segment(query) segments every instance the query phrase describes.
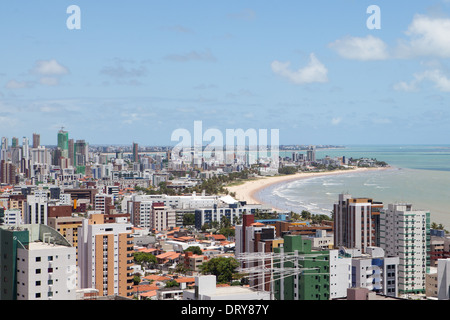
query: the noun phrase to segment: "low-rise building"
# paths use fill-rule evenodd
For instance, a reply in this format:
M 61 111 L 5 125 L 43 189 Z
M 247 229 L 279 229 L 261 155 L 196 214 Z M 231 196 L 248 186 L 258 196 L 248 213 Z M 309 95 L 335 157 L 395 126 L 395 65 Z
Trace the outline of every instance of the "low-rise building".
M 254 290 L 248 287 L 238 286 L 226 286 L 216 287 L 216 276 L 212 275 L 205 275 L 196 277 L 195 278 L 195 289 L 187 289 L 183 291 L 183 300 L 270 300 L 271 298 L 269 292 Z

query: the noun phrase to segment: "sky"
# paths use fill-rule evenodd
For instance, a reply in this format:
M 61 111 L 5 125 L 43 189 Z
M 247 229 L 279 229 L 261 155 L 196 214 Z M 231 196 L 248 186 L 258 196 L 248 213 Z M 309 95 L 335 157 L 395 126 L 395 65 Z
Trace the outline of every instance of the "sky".
M 281 1 L 257 0 L 225 1 L 221 0 L 171 1 L 136 0 L 126 1 L 2 0 L 0 7 L 0 37 L 2 47 L 0 65 L 0 135 L 10 138 L 41 134 L 41 144 L 56 145 L 58 129 L 69 131 L 69 138 L 86 140 L 90 144 L 175 145 L 171 133 L 180 128 L 193 132 L 195 121 L 201 121 L 204 130 L 214 128 L 224 133 L 228 129 L 279 129 L 280 144 L 448 144 L 450 133 L 449 93 L 450 89 L 450 0 L 411 1 L 351 0 Z M 80 12 L 67 9 L 76 4 Z M 367 11 L 374 4 L 380 11 Z M 71 28 L 78 22 L 80 28 Z

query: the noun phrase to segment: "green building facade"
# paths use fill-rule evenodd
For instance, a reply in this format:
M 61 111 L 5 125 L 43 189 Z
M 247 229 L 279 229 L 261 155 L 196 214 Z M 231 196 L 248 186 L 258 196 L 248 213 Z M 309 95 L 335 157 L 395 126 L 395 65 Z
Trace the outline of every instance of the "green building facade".
M 58 132 L 57 139 L 58 145 L 57 143 L 58 148 L 60 148 L 62 156 L 66 158 L 68 157 L 69 143 L 68 145 L 69 139 L 68 132 L 66 131 L 61 130 Z
M 277 254 L 274 259 L 274 268 L 280 268 L 279 276 L 275 277 L 274 290 L 275 299 L 280 300 L 330 300 L 329 251 L 311 251 L 311 240 L 307 239 L 302 239 L 300 235 L 286 235 L 284 238 L 284 243 L 282 248 L 274 248 L 274 252 Z M 290 272 L 295 274 L 287 276 Z M 283 254 L 283 259 L 279 256 Z
M 17 280 L 17 248 L 28 245 L 29 241 L 29 234 L 28 230 L 16 230 L 10 229 L 4 226 L 5 227 L 0 227 L 0 277 L 1 281 L 0 288 L 0 300 L 16 300 L 17 292 L 17 288 L 16 284 Z

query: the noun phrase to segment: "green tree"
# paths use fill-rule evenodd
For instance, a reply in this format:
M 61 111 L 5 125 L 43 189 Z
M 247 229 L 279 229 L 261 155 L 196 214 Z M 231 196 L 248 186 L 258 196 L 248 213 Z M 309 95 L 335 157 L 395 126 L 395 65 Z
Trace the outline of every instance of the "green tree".
M 142 252 L 134 252 L 133 254 L 134 260 L 136 263 L 141 265 L 142 266 L 146 266 L 148 267 L 157 263 L 157 259 L 156 258 L 153 254 Z
M 233 278 L 233 274 L 236 273 L 235 269 L 239 266 L 239 262 L 235 258 L 229 257 L 228 258 L 224 257 L 217 257 L 209 260 L 201 265 L 201 270 L 202 274 L 211 274 L 216 276 L 218 283 L 229 283 Z
M 165 284 L 165 286 L 166 288 L 177 287 L 179 286 L 178 282 L 177 282 L 174 280 L 168 280 Z
M 186 252 L 188 251 L 192 252 L 197 255 L 202 255 L 203 253 L 200 247 L 198 246 L 189 246 L 188 248 L 183 251 Z
M 191 225 L 195 225 L 195 214 L 189 213 L 185 213 L 183 216 L 183 224 L 184 226 Z
M 301 216 L 303 220 L 307 220 L 311 219 L 312 214 L 308 211 L 307 210 L 303 210 L 301 213 Z
M 290 167 L 285 167 L 279 168 L 278 173 L 283 174 L 289 175 L 290 174 L 295 174 L 298 170 L 298 168 L 296 167 L 288 166 Z

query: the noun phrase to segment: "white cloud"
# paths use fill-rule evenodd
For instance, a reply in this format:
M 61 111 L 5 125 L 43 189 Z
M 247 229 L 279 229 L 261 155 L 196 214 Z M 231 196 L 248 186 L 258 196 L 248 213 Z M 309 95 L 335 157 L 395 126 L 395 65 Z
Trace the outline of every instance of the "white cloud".
M 450 18 L 432 17 L 421 15 L 416 15 L 405 33 L 410 39 L 407 41 L 401 40 L 396 52 L 397 56 L 401 58 L 406 58 L 420 56 L 434 56 L 444 58 L 450 58 Z
M 336 40 L 328 46 L 333 49 L 341 56 L 347 59 L 362 60 L 362 61 L 373 60 L 383 60 L 388 58 L 389 56 L 386 44 L 380 39 L 371 35 L 364 37 L 353 37 L 349 36 Z
M 55 86 L 59 84 L 59 79 L 54 77 L 42 77 L 39 81 L 40 84 L 50 86 Z
M 428 81 L 434 84 L 437 89 L 443 92 L 450 92 L 450 80 L 441 70 L 437 69 L 427 70 L 421 73 L 414 74 L 414 79 L 408 83 L 406 82 L 400 82 L 394 85 L 394 89 L 400 91 L 418 91 L 418 85 L 424 81 Z
M 295 71 L 289 69 L 290 62 L 285 62 L 273 61 L 271 64 L 272 71 L 277 74 L 287 79 L 296 84 L 308 84 L 306 83 L 320 82 L 321 83 L 329 81 L 327 75 L 328 71 L 326 67 L 319 61 L 313 53 L 311 53 L 309 62 L 306 66 Z
M 29 88 L 33 86 L 34 85 L 32 82 L 22 81 L 17 81 L 13 79 L 14 80 L 11 80 L 4 86 L 8 89 L 16 89 Z
M 35 66 L 32 71 L 40 75 L 47 76 L 51 76 L 68 74 L 69 70 L 65 67 L 58 63 L 56 60 L 52 59 L 53 60 L 40 60 L 36 61 Z
M 412 81 L 409 83 L 402 81 L 395 84 L 394 84 L 393 88 L 398 91 L 403 91 L 408 92 L 417 91 L 417 81 Z
M 338 118 L 334 118 L 331 120 L 331 124 L 334 125 L 338 125 L 342 120 L 342 118 L 340 117 L 336 117 Z

